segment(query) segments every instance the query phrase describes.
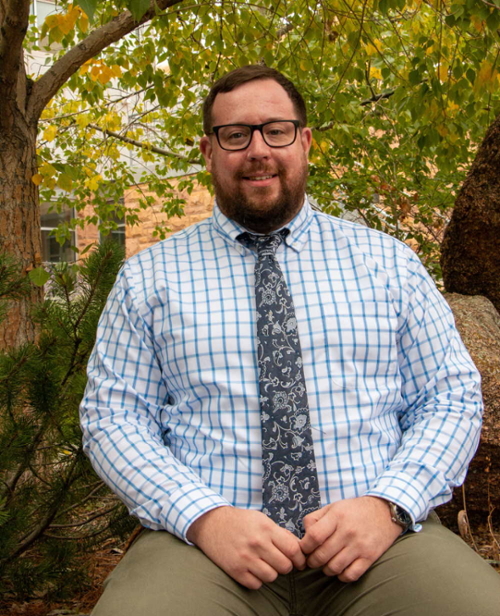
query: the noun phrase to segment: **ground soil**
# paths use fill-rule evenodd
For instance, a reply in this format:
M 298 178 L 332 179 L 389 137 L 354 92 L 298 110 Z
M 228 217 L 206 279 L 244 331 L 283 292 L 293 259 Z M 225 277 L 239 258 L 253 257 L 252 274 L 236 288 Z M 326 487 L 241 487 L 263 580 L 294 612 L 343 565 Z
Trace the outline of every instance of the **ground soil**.
M 0 616 L 89 616 L 101 593 L 103 580 L 121 559 L 126 548 L 131 543 L 130 539 L 122 544 L 112 540 L 98 552 L 88 557 L 90 561 L 92 585 L 87 591 L 63 602 L 48 602 L 42 599 L 38 599 L 27 602 L 0 602 Z M 472 538 L 469 532 L 465 538 L 471 547 L 490 563 L 500 574 L 500 532 L 493 531 L 486 526 L 472 530 Z

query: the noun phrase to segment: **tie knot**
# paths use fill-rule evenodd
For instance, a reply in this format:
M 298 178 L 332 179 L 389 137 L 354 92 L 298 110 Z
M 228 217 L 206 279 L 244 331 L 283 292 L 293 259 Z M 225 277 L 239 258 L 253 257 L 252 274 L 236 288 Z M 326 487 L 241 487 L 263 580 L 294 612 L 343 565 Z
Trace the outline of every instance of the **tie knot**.
M 284 229 L 276 233 L 269 235 L 257 235 L 246 232 L 243 233 L 237 237 L 238 241 L 249 248 L 256 250 L 259 257 L 268 256 L 274 256 L 278 248 L 289 233 L 289 229 Z

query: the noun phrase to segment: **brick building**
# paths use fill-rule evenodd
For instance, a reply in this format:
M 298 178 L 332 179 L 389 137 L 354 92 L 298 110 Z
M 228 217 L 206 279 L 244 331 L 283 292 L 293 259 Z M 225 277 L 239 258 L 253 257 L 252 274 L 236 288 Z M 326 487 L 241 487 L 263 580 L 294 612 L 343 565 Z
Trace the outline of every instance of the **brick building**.
M 168 236 L 210 216 L 212 211 L 213 199 L 205 187 L 196 187 L 189 195 L 186 190 L 178 192 L 178 196 L 186 200 L 183 217 L 175 217 L 167 218 L 166 214 L 161 211 L 161 205 L 160 201 L 153 192 L 148 192 L 147 187 L 143 186 L 141 193 L 135 188 L 124 191 L 124 202 L 125 208 L 134 208 L 141 197 L 145 195 L 153 196 L 158 204 L 139 211 L 139 223 L 134 225 L 127 225 L 122 221 L 118 221 L 118 229 L 110 234 L 124 246 L 127 258 L 159 241 L 152 233 L 158 224 L 169 229 Z M 97 226 L 88 224 L 84 229 L 77 230 L 74 243 L 81 252 L 88 244 L 100 242 L 101 237 Z M 81 212 L 82 217 L 93 212 L 90 205 Z M 179 181 L 170 179 L 169 182 L 174 185 Z

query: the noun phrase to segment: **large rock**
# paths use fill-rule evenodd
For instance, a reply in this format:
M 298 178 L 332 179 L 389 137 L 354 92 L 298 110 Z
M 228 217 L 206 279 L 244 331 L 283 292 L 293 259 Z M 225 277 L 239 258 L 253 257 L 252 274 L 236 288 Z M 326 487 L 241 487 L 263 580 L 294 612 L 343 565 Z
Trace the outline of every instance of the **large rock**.
M 454 314 L 457 326 L 462 338 L 482 376 L 482 384 L 485 407 L 484 420 L 480 446 L 470 466 L 464 486 L 466 507 L 471 526 L 486 522 L 489 513 L 494 510 L 492 517 L 495 528 L 500 524 L 500 315 L 490 301 L 482 296 L 469 296 L 452 293 L 444 294 Z M 437 512 L 444 523 L 453 529 L 457 529 L 457 514 L 464 506 L 464 494 L 462 488 L 456 488 L 452 502 L 438 508 Z

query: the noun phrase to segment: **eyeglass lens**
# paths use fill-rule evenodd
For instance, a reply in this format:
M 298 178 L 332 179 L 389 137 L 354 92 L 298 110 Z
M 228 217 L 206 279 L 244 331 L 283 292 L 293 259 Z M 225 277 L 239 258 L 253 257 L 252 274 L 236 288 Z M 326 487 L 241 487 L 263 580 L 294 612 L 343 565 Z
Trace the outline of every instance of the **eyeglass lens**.
M 289 145 L 295 140 L 296 128 L 293 122 L 285 121 L 279 121 L 277 122 L 271 122 L 264 125 L 261 130 L 265 142 L 272 147 L 283 147 Z M 218 136 L 221 147 L 231 150 L 243 149 L 250 143 L 253 131 L 250 127 L 242 125 L 231 125 L 219 128 Z

